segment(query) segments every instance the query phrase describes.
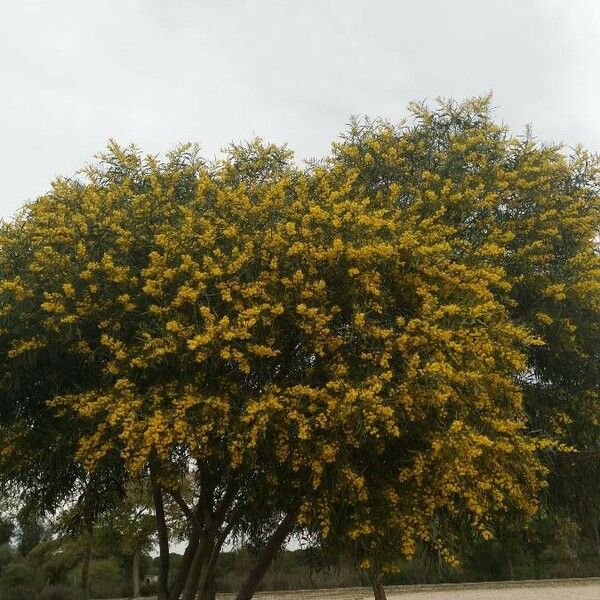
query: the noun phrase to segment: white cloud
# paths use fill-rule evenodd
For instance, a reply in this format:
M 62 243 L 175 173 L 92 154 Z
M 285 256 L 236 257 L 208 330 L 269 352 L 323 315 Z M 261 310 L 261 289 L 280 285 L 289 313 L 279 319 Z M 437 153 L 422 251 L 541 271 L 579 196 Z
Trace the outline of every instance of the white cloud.
M 352 112 L 400 120 L 408 101 L 444 95 L 459 98 L 494 90 L 499 117 L 518 130 L 531 121 L 539 137 L 600 148 L 600 120 L 596 107 L 600 89 L 600 3 L 595 1 L 515 0 L 423 0 L 419 3 L 390 0 L 304 0 L 188 0 L 0 1 L 0 161 L 2 176 L 0 214 L 7 216 L 26 201 L 45 191 L 54 175 L 71 175 L 112 137 L 123 143 L 133 141 L 149 152 L 164 151 L 184 140 L 199 141 L 210 156 L 229 142 L 257 135 L 291 145 L 300 157 L 323 155 Z

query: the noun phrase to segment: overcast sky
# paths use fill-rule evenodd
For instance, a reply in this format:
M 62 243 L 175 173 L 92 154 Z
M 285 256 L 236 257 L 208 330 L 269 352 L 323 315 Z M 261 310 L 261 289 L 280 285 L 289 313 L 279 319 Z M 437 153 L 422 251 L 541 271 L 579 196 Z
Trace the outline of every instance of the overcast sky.
M 72 175 L 113 137 L 121 143 L 134 142 L 150 153 L 165 151 L 182 141 L 198 141 L 209 158 L 230 142 L 258 135 L 277 142 L 288 142 L 299 158 L 324 155 L 352 113 L 401 120 L 408 100 L 447 96 L 461 98 L 493 90 L 499 118 L 518 131 L 530 122 L 539 137 L 600 150 L 600 0 L 61 0 L 0 0 L 0 172 L 1 176 L 0 216 L 9 216 L 26 201 L 44 192 L 55 175 Z

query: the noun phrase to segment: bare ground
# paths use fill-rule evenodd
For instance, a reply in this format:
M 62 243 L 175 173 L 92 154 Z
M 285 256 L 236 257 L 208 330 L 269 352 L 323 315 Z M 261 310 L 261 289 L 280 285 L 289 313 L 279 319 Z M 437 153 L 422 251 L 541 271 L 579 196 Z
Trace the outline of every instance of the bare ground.
M 600 600 L 600 578 L 575 580 L 557 580 L 514 582 L 499 582 L 479 584 L 458 584 L 415 586 L 394 586 L 386 588 L 388 600 Z M 286 592 L 263 592 L 256 595 L 256 600 L 370 600 L 374 597 L 368 588 L 356 588 L 354 589 L 313 590 Z M 217 596 L 219 600 L 230 600 L 234 596 L 225 594 Z

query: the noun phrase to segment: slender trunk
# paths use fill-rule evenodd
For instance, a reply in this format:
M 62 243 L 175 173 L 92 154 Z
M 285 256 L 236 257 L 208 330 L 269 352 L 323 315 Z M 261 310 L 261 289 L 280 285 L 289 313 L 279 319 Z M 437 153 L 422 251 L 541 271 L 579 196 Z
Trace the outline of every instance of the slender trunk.
M 198 596 L 199 600 L 214 600 L 216 593 L 215 571 L 218 558 L 223 545 L 234 525 L 234 521 L 231 521 L 221 532 L 213 545 L 212 550 L 208 559 L 204 565 L 202 571 L 198 586 Z
M 381 574 L 377 572 L 373 575 L 372 580 L 372 585 L 374 596 L 374 600 L 387 600 L 386 593 L 382 583 L 382 578 Z
M 157 592 L 158 600 L 168 600 L 169 596 L 168 584 L 169 564 L 169 546 L 168 531 L 164 508 L 164 501 L 162 491 L 154 476 L 152 476 L 152 490 L 156 516 L 157 532 L 159 544 L 159 565 L 158 588 Z
M 188 576 L 183 595 L 183 600 L 193 600 L 197 597 L 200 582 L 203 570 L 206 564 L 209 560 L 214 542 L 214 540 L 203 534 L 190 567 Z
M 509 552 L 507 559 L 508 559 L 509 577 L 511 581 L 516 579 L 515 578 L 514 567 L 512 557 L 510 553 Z
M 294 526 L 296 518 L 296 514 L 292 511 L 283 519 L 259 556 L 254 566 L 236 596 L 236 600 L 251 600 L 258 586 L 271 564 L 276 554 L 279 550 L 292 530 Z
M 140 594 L 140 563 L 141 551 L 139 548 L 134 551 L 133 557 L 132 568 L 132 581 L 133 597 L 134 599 L 139 598 Z
M 196 586 L 197 598 L 200 600 L 209 600 L 211 597 L 211 586 L 214 587 L 214 571 L 216 562 L 213 557 L 220 552 L 216 549 L 216 545 L 214 542 L 211 551 L 207 556 L 203 564 Z
M 84 598 L 89 598 L 90 594 L 90 567 L 93 545 L 93 532 L 91 526 L 86 526 L 85 535 L 86 537 L 83 557 L 82 562 L 81 587 Z
M 229 486 L 212 515 L 205 513 L 206 528 L 202 536 L 201 546 L 198 550 L 190 569 L 183 597 L 184 600 L 192 600 L 196 598 L 200 600 L 213 600 L 216 594 L 214 573 L 218 557 L 222 546 L 235 524 L 235 516 L 231 514 L 229 524 L 222 528 L 228 511 L 235 498 L 236 490 L 233 486 Z M 209 488 L 211 495 L 215 488 Z
M 189 541 L 184 553 L 181 564 L 176 577 L 169 591 L 169 598 L 174 599 L 179 599 L 183 591 L 190 572 L 191 566 L 199 545 L 199 533 L 197 528 L 193 528 Z
M 216 600 L 216 585 L 214 568 L 202 585 L 203 588 L 200 592 L 198 596 L 198 600 Z

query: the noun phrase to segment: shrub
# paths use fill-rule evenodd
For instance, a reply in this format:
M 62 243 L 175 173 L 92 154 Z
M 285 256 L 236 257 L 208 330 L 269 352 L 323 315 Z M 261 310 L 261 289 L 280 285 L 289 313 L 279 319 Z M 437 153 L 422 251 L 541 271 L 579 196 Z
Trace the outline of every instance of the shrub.
M 35 578 L 35 573 L 30 567 L 22 563 L 10 563 L 3 568 L 2 572 L 2 576 L 0 579 L 0 587 L 13 588 L 20 586 L 30 586 Z
M 0 544 L 0 576 L 2 573 L 2 569 L 7 565 L 11 563 L 15 558 L 15 554 L 13 550 L 9 544 Z
M 39 600 L 39 597 L 35 589 L 26 585 L 19 585 L 12 587 L 0 587 L 0 597 L 3 600 Z
M 39 600 L 79 600 L 83 597 L 79 590 L 63 585 L 56 585 L 54 586 L 49 586 L 41 590 L 38 597 Z

